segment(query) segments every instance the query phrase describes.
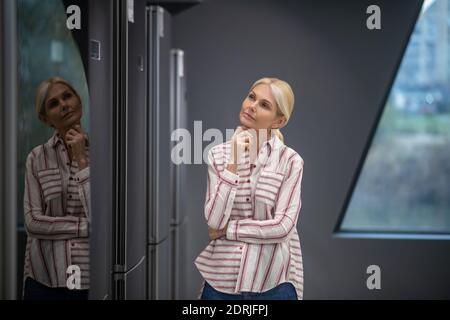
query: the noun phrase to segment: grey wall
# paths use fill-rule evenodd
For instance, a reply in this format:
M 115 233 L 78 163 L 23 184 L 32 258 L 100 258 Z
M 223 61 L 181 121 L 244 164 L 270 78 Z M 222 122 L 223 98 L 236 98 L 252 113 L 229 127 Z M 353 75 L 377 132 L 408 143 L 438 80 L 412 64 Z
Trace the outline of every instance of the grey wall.
M 188 85 L 189 121 L 191 128 L 195 120 L 203 120 L 203 131 L 209 128 L 233 128 L 237 126 L 239 108 L 251 84 L 261 77 L 270 75 L 290 82 L 296 96 L 295 110 L 290 122 L 283 131 L 286 143 L 298 152 L 305 160 L 302 194 L 303 205 L 301 210 L 298 227 L 303 252 L 305 275 L 305 299 L 449 297 L 450 280 L 444 267 L 449 262 L 447 257 L 443 266 L 430 263 L 425 251 L 446 252 L 449 248 L 448 242 L 432 242 L 353 239 L 335 239 L 333 232 L 353 178 L 388 91 L 421 4 L 420 0 L 374 1 L 336 1 L 206 0 L 204 3 L 178 15 L 173 20 L 174 46 L 185 50 Z M 195 298 L 200 290 L 201 279 L 193 264 L 194 259 L 208 243 L 207 228 L 203 218 L 203 208 L 206 183 L 206 165 L 190 165 L 188 169 L 189 188 L 187 206 L 189 223 L 185 298 Z M 369 292 L 365 286 L 366 273 L 362 266 L 368 266 L 374 262 L 384 262 L 383 291 Z M 382 30 L 370 31 L 366 29 L 366 7 L 377 3 L 382 9 Z M 423 276 L 427 281 L 413 282 Z M 448 276 L 441 280 L 437 274 Z

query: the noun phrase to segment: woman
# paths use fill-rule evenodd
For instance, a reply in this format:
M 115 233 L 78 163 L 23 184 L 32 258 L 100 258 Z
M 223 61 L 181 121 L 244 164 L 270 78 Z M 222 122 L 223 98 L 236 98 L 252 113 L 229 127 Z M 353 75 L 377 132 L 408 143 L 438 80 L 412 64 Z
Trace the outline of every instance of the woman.
M 34 148 L 28 156 L 26 163 L 24 202 L 25 225 L 28 237 L 25 256 L 24 279 L 24 299 L 87 299 L 89 284 L 89 211 L 90 201 L 89 158 L 87 137 L 81 128 L 82 106 L 81 99 L 75 90 L 68 82 L 61 78 L 54 77 L 42 82 L 38 88 L 35 105 L 38 118 L 45 124 L 55 129 L 53 136 L 45 143 Z
M 240 124 L 230 141 L 212 148 L 209 153 L 208 179 L 204 214 L 208 224 L 211 241 L 204 251 L 197 257 L 195 264 L 205 280 L 201 299 L 303 299 L 303 271 L 301 249 L 296 226 L 301 204 L 301 185 L 304 161 L 300 155 L 283 143 L 283 137 L 279 129 L 286 125 L 293 111 L 294 95 L 288 83 L 275 78 L 264 78 L 255 82 L 242 105 L 239 116 Z

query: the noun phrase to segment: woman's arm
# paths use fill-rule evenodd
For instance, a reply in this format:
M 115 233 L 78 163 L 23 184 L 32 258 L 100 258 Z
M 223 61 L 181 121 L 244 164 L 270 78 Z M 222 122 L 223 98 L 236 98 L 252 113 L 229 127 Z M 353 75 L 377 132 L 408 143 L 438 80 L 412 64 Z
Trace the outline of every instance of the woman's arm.
M 71 148 L 74 158 L 78 165 L 79 171 L 75 175 L 75 180 L 78 185 L 78 193 L 88 220 L 90 221 L 91 204 L 90 199 L 90 171 L 88 161 L 86 145 L 87 147 L 87 136 L 82 129 L 80 124 L 77 124 L 66 133 L 66 141 L 67 145 Z
M 78 193 L 85 212 L 88 219 L 90 221 L 91 204 L 90 197 L 90 169 L 89 167 L 85 167 L 85 168 L 79 171 L 74 175 L 75 177 L 75 181 L 77 182 L 78 186 Z
M 218 169 L 211 149 L 208 153 L 208 169 L 206 199 L 204 209 L 205 218 L 209 227 L 215 229 L 223 229 L 229 220 L 239 180 L 239 176 L 225 168 L 221 173 Z
M 30 154 L 27 159 L 26 164 L 25 181 L 24 204 L 25 226 L 29 235 L 35 238 L 53 240 L 78 238 L 80 237 L 88 237 L 88 220 L 85 218 L 80 218 L 72 216 L 58 217 L 45 216 L 41 196 L 41 187 L 35 173 L 33 164 L 34 158 L 33 154 Z
M 275 208 L 275 218 L 268 220 L 255 220 L 251 219 L 235 220 L 231 220 L 228 225 L 226 236 L 228 240 L 236 240 L 249 243 L 279 243 L 287 240 L 291 234 L 295 229 L 301 205 L 301 184 L 303 173 L 303 161 L 297 153 L 290 162 L 287 176 L 280 188 L 279 196 Z

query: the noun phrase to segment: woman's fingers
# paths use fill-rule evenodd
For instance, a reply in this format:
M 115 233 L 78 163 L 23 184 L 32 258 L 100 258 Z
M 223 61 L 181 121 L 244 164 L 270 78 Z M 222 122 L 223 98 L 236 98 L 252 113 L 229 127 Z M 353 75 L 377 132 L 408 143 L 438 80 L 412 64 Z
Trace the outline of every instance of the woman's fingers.
M 79 134 L 76 132 L 71 131 L 69 130 L 66 134 L 65 138 L 68 139 L 76 139 Z
M 208 233 L 211 240 L 214 240 L 219 238 L 225 235 L 226 235 L 226 231 L 228 224 L 227 225 L 224 229 L 214 229 L 208 226 Z
M 73 129 L 70 129 L 70 131 L 68 131 L 68 134 L 74 137 L 79 137 L 80 135 L 80 133 Z
M 81 125 L 78 124 L 73 127 L 74 129 L 75 130 L 79 133 L 84 135 L 85 134 L 82 128 L 81 129 Z
M 79 144 L 83 142 L 84 137 L 84 133 L 82 133 L 76 130 L 81 130 L 81 127 L 79 126 L 74 126 L 77 128 L 72 128 L 67 131 L 65 136 L 65 140 L 68 146 L 68 147 L 73 148 L 74 146 Z
M 66 139 L 79 139 L 81 140 L 84 136 L 83 134 L 73 129 L 70 129 L 66 134 Z

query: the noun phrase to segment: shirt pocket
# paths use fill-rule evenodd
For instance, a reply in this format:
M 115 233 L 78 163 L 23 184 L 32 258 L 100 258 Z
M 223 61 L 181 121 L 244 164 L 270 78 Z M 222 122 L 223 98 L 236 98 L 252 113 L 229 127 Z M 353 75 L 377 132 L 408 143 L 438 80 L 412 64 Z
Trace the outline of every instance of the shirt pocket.
M 284 179 L 284 174 L 272 171 L 262 171 L 257 181 L 255 192 L 255 200 L 258 201 L 263 202 L 270 206 L 270 207 L 274 207 L 282 184 Z
M 62 180 L 61 173 L 59 168 L 52 169 L 45 169 L 38 172 L 38 177 L 39 183 L 42 189 L 44 201 L 48 203 L 53 199 L 57 198 L 62 196 Z

